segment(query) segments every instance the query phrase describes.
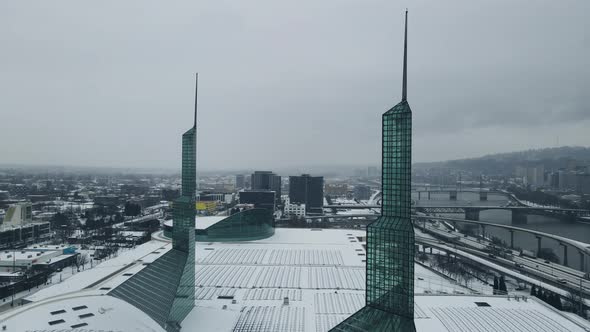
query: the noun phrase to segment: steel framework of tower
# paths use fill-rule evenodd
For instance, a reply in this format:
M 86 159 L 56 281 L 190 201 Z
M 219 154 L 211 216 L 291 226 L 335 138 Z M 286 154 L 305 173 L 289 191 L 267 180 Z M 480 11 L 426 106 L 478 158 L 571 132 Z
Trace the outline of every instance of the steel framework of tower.
M 411 153 L 412 119 L 411 110 L 407 100 L 407 10 L 405 14 L 406 21 L 405 28 L 402 101 L 382 115 L 382 214 L 377 220 L 369 225 L 367 229 L 366 303 L 364 307 L 332 329 L 332 331 L 369 331 L 373 332 L 388 331 L 415 332 L 414 317 L 414 232 L 411 220 Z

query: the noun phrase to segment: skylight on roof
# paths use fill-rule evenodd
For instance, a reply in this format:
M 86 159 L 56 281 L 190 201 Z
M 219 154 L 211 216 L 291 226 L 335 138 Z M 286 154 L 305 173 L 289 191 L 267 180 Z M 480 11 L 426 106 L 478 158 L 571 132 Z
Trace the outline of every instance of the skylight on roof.
M 71 328 L 76 329 L 74 328 L 78 328 L 89 325 L 86 323 L 78 323 L 80 324 L 71 325 Z
M 48 322 L 49 325 L 55 325 L 60 324 L 65 322 L 65 320 L 61 319 L 57 320 L 51 321 Z
M 479 307 L 491 307 L 491 305 L 489 303 L 485 302 L 475 302 L 475 304 Z
M 60 310 L 50 312 L 51 315 L 55 315 L 65 313 L 66 311 L 62 309 Z
M 85 318 L 92 317 L 95 315 L 92 313 L 87 313 L 85 314 L 79 315 L 79 318 Z
M 75 311 L 82 310 L 82 309 L 86 309 L 89 308 L 85 305 L 81 305 L 83 306 L 78 306 L 71 308 Z

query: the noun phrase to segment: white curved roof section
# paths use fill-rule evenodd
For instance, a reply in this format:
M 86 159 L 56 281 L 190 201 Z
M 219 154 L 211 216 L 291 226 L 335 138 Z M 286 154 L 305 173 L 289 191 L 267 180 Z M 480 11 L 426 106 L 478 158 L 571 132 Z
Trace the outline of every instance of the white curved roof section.
M 155 321 L 134 306 L 112 296 L 90 295 L 80 291 L 79 293 L 28 304 L 16 310 L 0 316 L 0 325 L 5 326 L 7 331 L 113 331 L 136 332 L 142 331 L 149 332 L 166 332 Z
M 203 230 L 229 217 L 227 216 L 199 216 L 195 218 L 195 229 L 201 229 Z M 166 220 L 164 223 L 165 226 L 169 226 L 169 227 L 173 226 L 173 220 Z

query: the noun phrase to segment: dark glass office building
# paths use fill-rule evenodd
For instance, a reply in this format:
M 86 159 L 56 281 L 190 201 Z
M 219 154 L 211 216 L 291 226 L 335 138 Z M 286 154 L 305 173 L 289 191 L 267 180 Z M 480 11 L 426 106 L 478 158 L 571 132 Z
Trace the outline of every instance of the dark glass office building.
M 239 191 L 239 200 L 240 204 L 253 204 L 255 208 L 260 208 L 269 210 L 274 213 L 276 205 L 275 206 L 276 199 L 274 191 L 257 190 Z
M 235 178 L 235 185 L 236 189 L 241 189 L 245 188 L 245 176 L 242 174 L 237 174 Z
M 306 204 L 306 212 L 311 213 L 323 213 L 323 200 L 324 196 L 323 192 L 324 186 L 324 179 L 320 176 L 312 176 L 308 174 L 304 174 L 300 176 L 289 176 L 289 195 L 290 203 L 295 204 Z
M 276 204 L 280 203 L 281 195 L 281 176 L 277 175 L 270 171 L 255 171 L 251 176 L 251 189 L 259 191 L 260 190 L 274 191 L 276 193 L 275 198 Z
M 367 229 L 366 303 L 364 307 L 332 329 L 332 331 L 410 332 L 415 331 L 414 318 L 414 232 L 411 220 L 411 156 L 412 116 L 406 93 L 407 44 L 407 10 L 406 19 L 402 101 L 382 115 L 382 214 L 377 220 L 369 225 Z

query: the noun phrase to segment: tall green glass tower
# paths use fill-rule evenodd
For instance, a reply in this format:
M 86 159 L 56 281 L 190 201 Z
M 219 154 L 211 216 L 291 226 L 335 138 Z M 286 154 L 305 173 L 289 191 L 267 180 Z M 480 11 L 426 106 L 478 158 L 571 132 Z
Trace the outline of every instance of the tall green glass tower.
M 196 150 L 197 118 L 198 74 L 196 74 L 195 93 L 195 110 L 193 127 L 184 133 L 182 137 L 182 147 L 181 196 L 174 201 L 173 210 L 173 220 L 174 224 L 172 240 L 173 244 L 173 250 L 181 253 L 185 262 L 176 290 L 176 295 L 169 314 L 168 321 L 174 324 L 179 324 L 188 314 L 194 306 L 195 302 L 195 231 L 196 174 Z
M 173 248 L 109 293 L 109 295 L 122 299 L 143 311 L 169 332 L 178 332 L 181 328 L 181 323 L 193 308 L 195 303 L 195 209 L 196 187 L 196 130 L 197 108 L 198 74 L 195 95 L 195 111 L 193 127 L 184 133 L 182 137 L 182 195 L 173 202 L 173 218 L 174 224 L 172 238 Z
M 411 157 L 412 119 L 411 110 L 407 100 L 407 10 L 406 14 L 404 48 L 402 101 L 382 115 L 382 212 L 380 217 L 367 227 L 366 302 L 366 306 L 333 328 L 332 331 L 369 331 L 373 332 L 388 331 L 415 332 L 414 317 L 414 232 L 411 220 Z

